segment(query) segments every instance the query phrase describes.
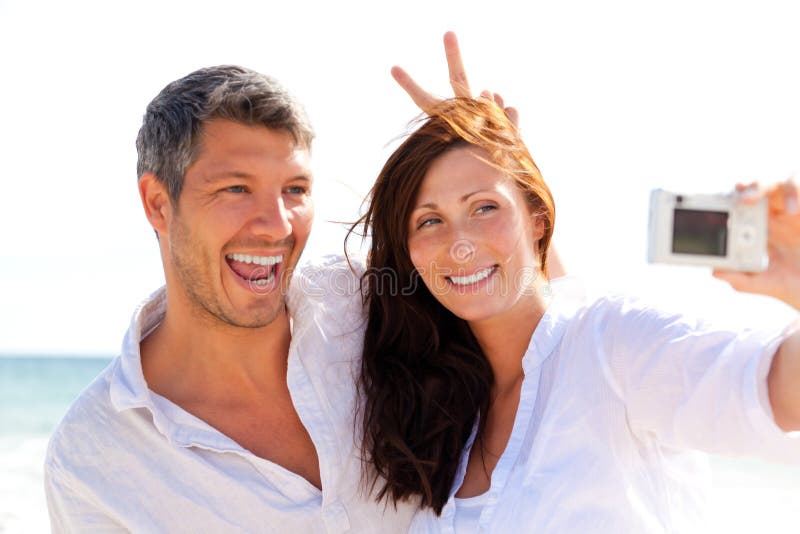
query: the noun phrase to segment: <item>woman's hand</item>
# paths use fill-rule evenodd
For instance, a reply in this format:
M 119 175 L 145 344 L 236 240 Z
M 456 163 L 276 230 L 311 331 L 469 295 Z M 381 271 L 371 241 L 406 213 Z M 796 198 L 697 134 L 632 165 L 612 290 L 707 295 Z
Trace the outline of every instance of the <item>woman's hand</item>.
M 744 202 L 754 202 L 765 196 L 769 206 L 769 224 L 768 243 L 769 265 L 766 271 L 759 273 L 746 273 L 726 271 L 714 271 L 714 276 L 727 282 L 736 289 L 741 291 L 772 296 L 800 310 L 800 191 L 792 178 L 784 182 L 773 185 L 765 189 L 760 189 L 757 184 L 737 185 L 737 189 L 742 196 Z
M 470 87 L 456 36 L 452 31 L 444 34 L 444 47 L 447 60 L 450 82 L 455 97 L 472 98 L 473 94 Z M 400 67 L 394 66 L 391 71 L 393 77 L 398 84 L 404 89 L 414 102 L 423 112 L 430 113 L 442 99 L 433 95 L 419 86 L 407 72 Z M 495 103 L 504 110 L 512 124 L 518 126 L 519 117 L 516 109 L 512 107 L 506 107 L 502 98 L 499 94 L 483 90 L 479 96 Z

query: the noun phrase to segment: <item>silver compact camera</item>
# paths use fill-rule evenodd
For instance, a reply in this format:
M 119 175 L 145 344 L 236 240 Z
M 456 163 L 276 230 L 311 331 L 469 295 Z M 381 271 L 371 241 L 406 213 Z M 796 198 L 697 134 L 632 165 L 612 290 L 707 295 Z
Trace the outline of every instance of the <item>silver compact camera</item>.
M 765 199 L 753 204 L 744 204 L 738 201 L 734 193 L 724 194 L 682 194 L 657 189 L 651 192 L 650 203 L 648 259 L 652 263 L 672 263 L 708 266 L 719 269 L 752 272 L 763 271 L 768 266 L 767 245 L 767 203 Z

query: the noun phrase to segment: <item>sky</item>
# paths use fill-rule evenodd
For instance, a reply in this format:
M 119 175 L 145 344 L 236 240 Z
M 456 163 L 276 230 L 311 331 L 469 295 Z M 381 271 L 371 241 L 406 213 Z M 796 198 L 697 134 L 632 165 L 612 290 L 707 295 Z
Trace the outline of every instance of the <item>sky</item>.
M 304 103 L 318 134 L 314 147 L 316 222 L 305 256 L 342 252 L 343 229 L 330 221 L 352 221 L 377 172 L 418 111 L 388 74 L 392 65 L 401 65 L 433 93 L 450 95 L 441 38 L 446 30 L 457 31 L 474 91 L 491 88 L 520 110 L 523 135 L 555 197 L 557 208 L 555 243 L 568 268 L 593 287 L 640 294 L 702 313 L 725 315 L 742 323 L 778 321 L 788 310 L 766 299 L 738 295 L 710 277 L 708 269 L 648 265 L 645 260 L 648 195 L 653 188 L 702 193 L 728 190 L 738 181 L 778 181 L 800 167 L 800 10 L 793 1 L 540 1 L 268 2 L 109 2 L 0 0 L 0 61 L 2 68 L 0 127 L 0 301 L 0 353 L 115 355 L 135 306 L 164 281 L 155 238 L 144 217 L 136 189 L 134 140 L 146 105 L 164 85 L 202 66 L 238 63 L 277 77 Z

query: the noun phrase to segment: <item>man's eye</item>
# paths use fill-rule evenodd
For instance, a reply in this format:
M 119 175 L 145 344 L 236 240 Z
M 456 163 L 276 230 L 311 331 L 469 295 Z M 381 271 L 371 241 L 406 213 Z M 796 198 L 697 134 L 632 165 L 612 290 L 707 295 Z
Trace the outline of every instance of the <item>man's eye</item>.
M 246 190 L 245 186 L 241 185 L 237 185 L 233 186 L 227 187 L 223 190 L 226 192 L 237 193 L 242 193 L 246 192 Z

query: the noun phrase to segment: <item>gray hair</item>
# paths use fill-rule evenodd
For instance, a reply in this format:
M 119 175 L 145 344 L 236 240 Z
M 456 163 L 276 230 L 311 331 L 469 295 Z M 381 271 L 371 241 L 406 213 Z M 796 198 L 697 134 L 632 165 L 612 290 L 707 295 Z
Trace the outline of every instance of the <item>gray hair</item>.
M 197 70 L 167 85 L 148 105 L 136 141 L 138 155 L 137 168 L 138 179 L 145 173 L 153 173 L 159 181 L 166 184 L 172 202 L 176 205 L 182 189 L 185 172 L 198 155 L 199 139 L 204 122 L 217 118 L 230 120 L 247 125 L 262 125 L 270 129 L 287 131 L 292 137 L 295 143 L 304 148 L 310 148 L 314 133 L 302 106 L 273 78 L 239 66 L 217 66 Z

